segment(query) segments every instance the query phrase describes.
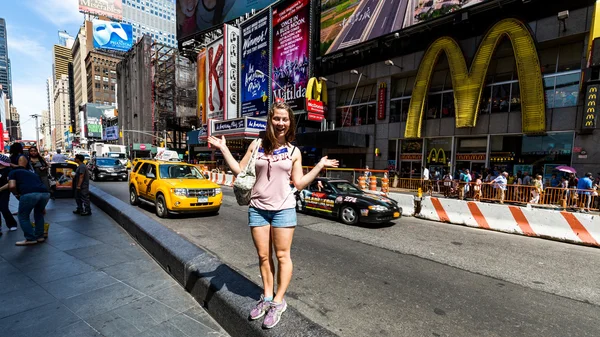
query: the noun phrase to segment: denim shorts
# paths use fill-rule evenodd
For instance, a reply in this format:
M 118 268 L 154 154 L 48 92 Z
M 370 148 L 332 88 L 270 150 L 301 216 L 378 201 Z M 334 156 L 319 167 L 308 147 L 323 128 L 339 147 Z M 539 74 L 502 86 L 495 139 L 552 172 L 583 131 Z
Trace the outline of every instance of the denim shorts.
M 248 215 L 249 223 L 249 227 L 256 227 L 265 226 L 270 224 L 273 227 L 283 228 L 284 227 L 295 227 L 297 221 L 295 208 L 292 208 L 274 211 L 258 209 L 253 207 L 249 207 Z

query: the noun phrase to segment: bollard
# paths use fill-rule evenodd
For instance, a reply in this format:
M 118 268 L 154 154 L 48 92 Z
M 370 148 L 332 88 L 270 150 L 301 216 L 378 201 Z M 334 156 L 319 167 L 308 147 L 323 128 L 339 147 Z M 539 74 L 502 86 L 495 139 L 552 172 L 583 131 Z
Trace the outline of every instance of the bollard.
M 420 214 L 421 208 L 421 203 L 423 194 L 422 192 L 422 188 L 418 188 L 417 193 L 417 194 L 414 198 L 414 213 L 415 215 Z
M 359 181 L 359 185 L 360 189 L 365 190 L 366 188 L 366 180 L 365 176 L 359 176 L 358 181 Z
M 378 190 L 377 189 L 377 177 L 373 176 L 370 176 L 369 186 L 369 190 L 374 191 Z
M 393 181 L 393 187 L 396 188 L 398 187 L 399 179 L 398 175 L 395 175 Z

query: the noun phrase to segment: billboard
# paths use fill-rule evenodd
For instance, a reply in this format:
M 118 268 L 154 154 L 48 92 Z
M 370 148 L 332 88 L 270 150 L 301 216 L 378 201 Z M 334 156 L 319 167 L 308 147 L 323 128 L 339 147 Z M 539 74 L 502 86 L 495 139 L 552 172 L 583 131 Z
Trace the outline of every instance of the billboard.
M 251 13 L 253 10 L 258 11 L 268 6 L 275 1 L 271 0 L 229 0 L 211 1 L 189 0 L 176 0 L 176 15 L 177 39 L 181 40 L 197 33 L 205 31 L 242 16 L 247 13 Z
M 202 49 L 197 56 L 197 117 L 201 120 L 203 124 L 206 123 L 206 110 L 205 112 L 206 104 L 206 49 Z
M 239 93 L 238 84 L 239 65 L 238 64 L 239 53 L 240 31 L 238 28 L 230 25 L 224 25 L 224 108 L 224 119 L 230 119 L 237 118 L 238 110 L 238 97 Z
M 244 23 L 241 28 L 241 78 L 240 82 L 241 116 L 266 116 L 268 112 L 269 82 L 269 76 L 270 48 L 269 44 L 270 12 L 265 12 Z
M 113 106 L 97 104 L 93 103 L 86 103 L 84 109 L 84 120 L 86 124 L 84 128 L 84 133 L 86 137 L 91 138 L 102 138 L 102 118 L 114 118 L 115 113 L 113 112 L 115 111 Z
M 272 57 L 273 67 L 273 83 L 272 87 L 274 99 L 280 98 L 287 102 L 293 110 L 304 110 L 305 104 L 304 100 L 308 78 L 309 66 L 310 24 L 310 0 L 305 0 L 285 1 L 273 9 L 273 53 Z
M 195 67 L 190 60 L 182 56 L 176 56 L 175 71 L 175 88 L 177 105 L 176 106 L 176 117 L 196 117 L 197 101 Z
M 118 140 L 119 138 L 119 127 L 117 126 L 111 126 L 103 129 L 103 134 L 102 139 L 105 140 Z
M 389 34 L 407 27 L 440 17 L 489 0 L 391 0 L 387 1 L 371 0 L 343 0 L 339 1 L 321 0 L 320 33 L 320 54 L 323 55 L 335 52 L 354 45 Z
M 223 97 L 224 93 L 223 89 L 224 73 L 223 74 L 224 66 L 224 52 L 223 39 L 221 38 L 208 45 L 207 50 L 206 73 L 206 83 L 208 84 L 208 88 L 206 105 L 206 113 L 207 119 L 224 119 Z
M 120 51 L 128 51 L 133 45 L 133 38 L 132 27 L 130 24 L 100 20 L 93 20 L 93 44 L 95 48 L 104 49 L 108 49 Z
M 88 13 L 96 15 L 109 17 L 118 20 L 122 19 L 122 0 L 79 0 L 79 11 L 83 13 Z

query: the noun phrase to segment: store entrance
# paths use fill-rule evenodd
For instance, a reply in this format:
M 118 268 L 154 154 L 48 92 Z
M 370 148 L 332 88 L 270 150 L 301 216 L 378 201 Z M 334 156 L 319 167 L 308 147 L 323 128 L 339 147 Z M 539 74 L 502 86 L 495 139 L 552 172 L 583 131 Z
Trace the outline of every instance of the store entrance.
M 485 161 L 457 161 L 456 168 L 455 178 L 457 178 L 459 174 L 460 170 L 469 169 L 474 180 L 476 174 L 482 175 L 485 170 Z
M 422 165 L 420 161 L 402 161 L 400 167 L 400 174 L 401 178 L 412 178 L 417 179 L 421 177 L 422 175 L 421 169 Z

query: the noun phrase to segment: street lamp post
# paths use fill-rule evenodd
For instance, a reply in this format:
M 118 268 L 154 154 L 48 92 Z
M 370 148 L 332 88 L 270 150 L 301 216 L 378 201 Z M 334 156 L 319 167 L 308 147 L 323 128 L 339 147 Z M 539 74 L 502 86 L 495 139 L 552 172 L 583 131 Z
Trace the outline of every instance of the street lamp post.
M 348 110 L 352 108 L 352 104 L 355 97 L 356 92 L 362 78 L 364 76 L 368 78 L 368 76 L 363 74 L 362 72 L 358 72 L 358 71 L 354 69 L 350 71 L 350 73 L 355 75 L 359 75 L 358 81 L 357 82 L 350 102 L 346 110 L 346 114 L 344 115 L 342 121 L 342 125 L 339 127 L 344 127 L 346 118 L 347 115 L 348 117 Z

